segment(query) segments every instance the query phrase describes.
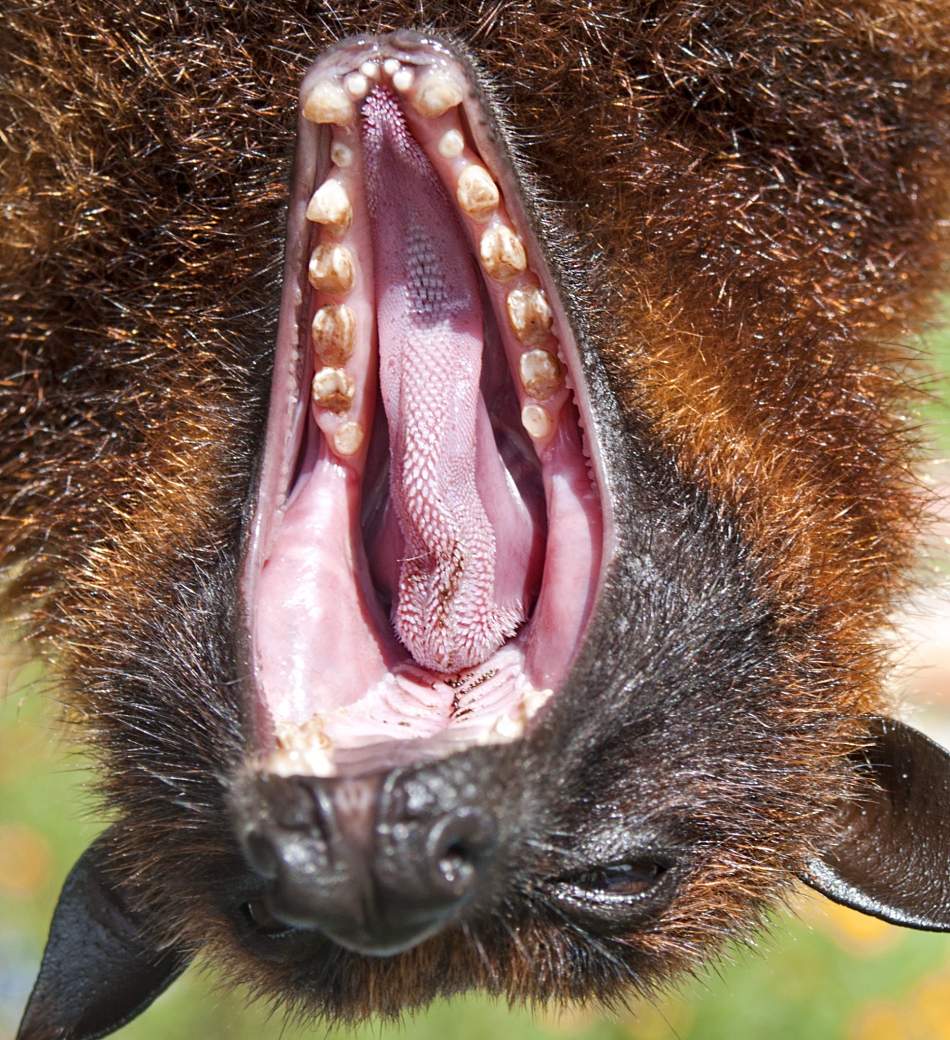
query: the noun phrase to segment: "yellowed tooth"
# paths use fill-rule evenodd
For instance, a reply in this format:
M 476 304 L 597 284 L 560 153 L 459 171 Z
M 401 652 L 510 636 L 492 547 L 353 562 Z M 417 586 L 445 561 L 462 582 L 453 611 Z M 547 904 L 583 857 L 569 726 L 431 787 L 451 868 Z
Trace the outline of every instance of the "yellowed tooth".
M 442 72 L 434 71 L 427 75 L 412 99 L 413 106 L 420 115 L 427 117 L 437 117 L 460 104 L 463 98 L 462 90 L 457 82 Z
M 354 116 L 354 108 L 351 100 L 340 85 L 330 80 L 323 80 L 314 85 L 304 103 L 303 110 L 304 117 L 308 120 L 320 124 L 330 124 L 345 125 L 351 122 Z
M 337 167 L 344 168 L 349 167 L 352 163 L 353 154 L 351 149 L 346 145 L 341 142 L 334 142 L 331 146 L 331 160 Z
M 333 436 L 334 447 L 338 454 L 345 456 L 354 455 L 362 445 L 364 435 L 362 427 L 358 422 L 347 422 L 342 424 Z
M 525 390 L 531 397 L 541 401 L 546 400 L 559 390 L 562 384 L 562 372 L 560 363 L 556 356 L 544 349 L 532 349 L 520 357 L 520 377 Z
M 459 205 L 470 216 L 477 220 L 487 220 L 496 209 L 500 198 L 498 188 L 486 169 L 476 164 L 469 164 L 462 172 L 458 181 L 456 195 Z
M 312 341 L 315 349 L 323 363 L 338 366 L 344 364 L 352 354 L 355 340 L 356 322 L 354 313 L 348 306 L 340 304 L 321 307 L 315 313 L 311 327 Z
M 479 245 L 480 258 L 487 273 L 496 280 L 503 281 L 526 270 L 527 262 L 524 247 L 520 239 L 513 231 L 503 224 L 497 224 L 483 231 Z
M 367 78 L 373 80 L 377 79 L 379 75 L 379 67 L 375 61 L 367 60 L 360 65 L 359 71 Z
M 346 232 L 352 221 L 352 208 L 347 194 L 342 184 L 334 179 L 328 179 L 316 190 L 307 207 L 306 216 L 308 220 L 327 226 L 337 233 Z
M 506 303 L 510 324 L 518 339 L 522 344 L 538 346 L 544 343 L 549 338 L 552 322 L 552 313 L 543 290 L 536 288 L 514 289 L 508 294 Z
M 462 154 L 464 147 L 464 139 L 462 135 L 458 130 L 450 129 L 444 133 L 440 139 L 437 147 L 440 154 L 446 158 L 455 158 Z
M 548 436 L 553 428 L 552 418 L 544 408 L 538 405 L 531 404 L 523 407 L 521 416 L 523 425 L 530 436 L 536 439 L 542 439 Z
M 383 63 L 383 69 L 386 75 L 390 77 L 394 76 L 401 68 L 400 62 L 396 59 L 392 58 L 386 58 Z
M 312 399 L 317 406 L 338 413 L 346 411 L 349 407 L 355 394 L 355 387 L 352 380 L 344 370 L 339 368 L 325 367 L 315 373 L 312 383 Z
M 334 293 L 346 293 L 352 289 L 354 281 L 354 271 L 352 255 L 349 249 L 341 245 L 329 243 L 318 245 L 314 250 L 309 261 L 308 272 L 310 284 L 318 290 Z

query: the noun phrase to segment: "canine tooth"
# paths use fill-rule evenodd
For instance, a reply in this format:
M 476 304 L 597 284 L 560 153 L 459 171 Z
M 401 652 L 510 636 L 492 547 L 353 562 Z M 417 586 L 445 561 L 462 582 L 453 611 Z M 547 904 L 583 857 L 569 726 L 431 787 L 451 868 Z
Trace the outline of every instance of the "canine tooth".
M 324 367 L 314 375 L 312 385 L 312 399 L 317 406 L 337 413 L 346 411 L 349 407 L 355 394 L 355 387 L 352 380 L 345 371 L 339 368 Z
M 317 82 L 311 90 L 304 104 L 303 113 L 307 120 L 320 124 L 334 124 L 345 125 L 353 119 L 354 113 L 352 101 L 338 84 L 329 80 Z
M 407 92 L 411 88 L 414 78 L 412 70 L 407 68 L 399 68 L 399 70 L 393 74 L 392 81 L 394 88 L 401 93 Z
M 520 342 L 529 345 L 539 345 L 545 342 L 550 332 L 552 321 L 552 313 L 543 290 L 536 288 L 512 290 L 508 295 L 506 303 L 510 324 Z
M 331 160 L 337 167 L 344 168 L 351 166 L 353 155 L 352 150 L 346 145 L 341 142 L 334 142 L 331 146 Z
M 522 423 L 527 432 L 535 439 L 542 439 L 549 435 L 553 427 L 552 419 L 546 410 L 539 405 L 529 404 L 522 409 Z
M 437 117 L 460 104 L 463 98 L 462 91 L 459 86 L 453 79 L 441 72 L 430 72 L 425 78 L 421 86 L 412 100 L 413 106 L 420 115 L 427 117 Z
M 352 219 L 352 208 L 347 193 L 340 182 L 330 178 L 316 190 L 307 207 L 306 216 L 308 220 L 328 226 L 338 232 L 343 232 L 350 226 Z
M 543 349 L 533 349 L 523 354 L 520 359 L 520 375 L 525 391 L 532 397 L 542 401 L 552 396 L 560 387 L 562 383 L 561 365 L 556 356 Z
M 458 181 L 456 195 L 459 205 L 470 216 L 477 220 L 485 220 L 495 211 L 500 198 L 498 188 L 486 169 L 476 164 L 469 164 L 462 172 Z
M 383 69 L 386 75 L 390 77 L 394 76 L 400 69 L 400 63 L 397 59 L 389 58 L 383 62 Z
M 440 154 L 446 158 L 455 158 L 462 154 L 464 147 L 464 138 L 458 130 L 452 129 L 445 132 L 440 139 L 437 147 Z
M 366 78 L 375 80 L 379 75 L 379 68 L 376 62 L 367 60 L 360 65 L 359 70 Z
M 524 695 L 522 704 L 525 715 L 528 720 L 534 717 L 537 713 L 550 699 L 553 695 L 553 689 L 547 688 L 542 690 L 529 689 Z
M 352 255 L 349 249 L 344 246 L 336 244 L 320 244 L 314 250 L 310 258 L 308 270 L 310 284 L 316 289 L 328 292 L 341 293 L 349 292 L 353 288 L 354 274 Z
M 480 258 L 485 269 L 492 278 L 503 281 L 525 270 L 527 265 L 525 250 L 520 238 L 510 229 L 501 223 L 485 230 L 481 237 L 479 246 Z
M 345 88 L 350 97 L 356 100 L 360 100 L 366 96 L 369 88 L 367 77 L 360 72 L 357 72 L 347 75 L 344 81 Z
M 361 446 L 364 436 L 362 426 L 356 422 L 345 422 L 334 434 L 333 439 L 334 447 L 338 454 L 348 456 L 355 454 Z
M 522 720 L 506 714 L 499 717 L 495 722 L 491 729 L 492 734 L 503 739 L 508 740 L 519 738 L 523 733 L 524 728 Z
M 323 362 L 332 365 L 342 365 L 352 355 L 355 337 L 356 323 L 354 312 L 347 306 L 341 304 L 321 307 L 316 312 L 312 321 L 311 332 L 313 345 Z

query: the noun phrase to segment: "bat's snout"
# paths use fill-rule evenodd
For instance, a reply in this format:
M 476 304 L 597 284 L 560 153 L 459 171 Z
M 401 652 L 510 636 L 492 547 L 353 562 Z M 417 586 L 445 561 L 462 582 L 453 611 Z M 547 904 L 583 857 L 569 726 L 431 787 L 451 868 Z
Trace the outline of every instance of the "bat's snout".
M 244 835 L 244 850 L 252 867 L 266 882 L 264 901 L 273 918 L 293 928 L 318 930 L 346 948 L 369 955 L 388 956 L 412 947 L 450 923 L 478 892 L 497 844 L 497 824 L 491 810 L 459 799 L 457 790 L 420 781 L 420 776 L 380 775 L 347 779 L 267 776 L 258 780 L 258 815 Z

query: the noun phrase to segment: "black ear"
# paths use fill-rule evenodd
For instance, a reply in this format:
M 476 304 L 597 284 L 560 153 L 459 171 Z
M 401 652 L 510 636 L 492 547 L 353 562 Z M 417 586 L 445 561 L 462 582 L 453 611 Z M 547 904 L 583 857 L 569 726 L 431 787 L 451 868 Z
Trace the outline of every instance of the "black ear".
M 108 869 L 109 832 L 105 833 L 81 856 L 66 880 L 53 919 L 37 982 L 31 994 L 16 1040 L 94 1040 L 116 1030 L 143 1011 L 185 969 L 188 958 L 172 950 L 157 950 L 147 942 L 135 916 L 128 908 Z
M 950 753 L 914 729 L 897 721 L 875 717 L 871 726 L 872 744 L 855 757 L 855 765 L 865 782 L 861 784 L 855 799 L 838 807 L 840 840 L 808 865 L 802 879 L 813 888 L 839 903 L 897 925 L 932 931 L 950 931 Z

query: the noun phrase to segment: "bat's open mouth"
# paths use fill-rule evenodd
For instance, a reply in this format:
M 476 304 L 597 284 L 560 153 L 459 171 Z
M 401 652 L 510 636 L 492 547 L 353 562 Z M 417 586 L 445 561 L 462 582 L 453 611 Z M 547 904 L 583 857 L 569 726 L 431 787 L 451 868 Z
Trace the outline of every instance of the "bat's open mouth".
M 593 427 L 583 360 L 500 138 L 466 64 L 438 42 L 402 34 L 341 45 L 311 68 L 302 86 L 300 136 L 289 220 L 286 278 L 256 518 L 243 578 L 258 721 L 267 769 L 278 773 L 349 774 L 439 756 L 471 745 L 515 739 L 565 679 L 583 638 L 600 582 L 606 522 L 601 461 L 584 431 Z

